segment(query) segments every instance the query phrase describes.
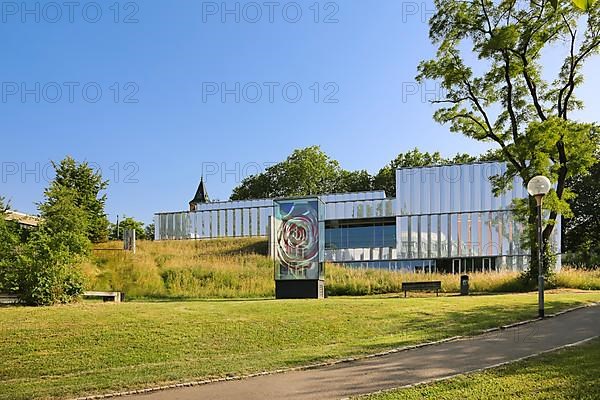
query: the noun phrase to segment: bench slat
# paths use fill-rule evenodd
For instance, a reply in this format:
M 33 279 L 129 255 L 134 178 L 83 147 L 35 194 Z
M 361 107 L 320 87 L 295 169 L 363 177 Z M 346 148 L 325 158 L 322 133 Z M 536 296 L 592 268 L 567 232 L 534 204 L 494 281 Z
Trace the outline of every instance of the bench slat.
M 408 288 L 408 289 L 424 287 L 427 288 L 441 288 L 441 281 L 434 281 L 430 282 L 403 282 L 402 285 L 403 288 Z
M 121 302 L 123 295 L 121 292 L 113 292 L 91 291 L 87 291 L 83 293 L 84 298 L 85 297 L 100 297 L 104 299 L 105 302 L 108 299 L 112 299 L 114 302 L 119 303 Z
M 2 293 L 4 294 L 0 294 L 0 304 L 15 304 L 19 303 L 19 300 L 17 295 Z
M 432 290 L 436 292 L 436 297 L 441 289 L 441 281 L 427 281 L 423 282 L 402 282 L 402 290 L 406 298 L 408 291 L 423 291 Z

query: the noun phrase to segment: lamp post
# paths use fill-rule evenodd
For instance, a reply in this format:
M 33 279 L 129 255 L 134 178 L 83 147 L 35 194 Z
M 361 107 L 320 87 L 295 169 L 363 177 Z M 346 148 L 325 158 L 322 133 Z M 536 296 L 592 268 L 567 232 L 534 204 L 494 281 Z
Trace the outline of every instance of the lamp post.
M 542 264 L 543 257 L 542 240 L 543 242 L 542 231 L 542 202 L 543 198 L 549 191 L 551 187 L 551 182 L 547 177 L 540 175 L 532 178 L 527 185 L 527 190 L 530 195 L 535 198 L 537 205 L 537 232 L 538 254 L 538 293 L 539 317 L 544 319 L 544 277 Z

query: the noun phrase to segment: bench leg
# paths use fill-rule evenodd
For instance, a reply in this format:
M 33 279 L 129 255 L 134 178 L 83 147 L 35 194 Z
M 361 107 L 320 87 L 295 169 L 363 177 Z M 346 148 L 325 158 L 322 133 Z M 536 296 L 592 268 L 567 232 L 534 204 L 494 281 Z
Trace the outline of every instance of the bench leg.
M 404 291 L 404 296 L 406 299 L 407 295 L 407 291 Z

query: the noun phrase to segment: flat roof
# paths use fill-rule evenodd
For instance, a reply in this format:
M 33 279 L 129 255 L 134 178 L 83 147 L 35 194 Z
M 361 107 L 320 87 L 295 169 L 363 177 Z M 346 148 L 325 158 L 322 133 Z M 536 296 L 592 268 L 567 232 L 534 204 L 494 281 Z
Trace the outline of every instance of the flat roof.
M 4 217 L 7 220 L 14 221 L 22 225 L 31 226 L 38 226 L 41 220 L 40 217 L 22 213 L 15 211 L 9 210 L 5 212 Z

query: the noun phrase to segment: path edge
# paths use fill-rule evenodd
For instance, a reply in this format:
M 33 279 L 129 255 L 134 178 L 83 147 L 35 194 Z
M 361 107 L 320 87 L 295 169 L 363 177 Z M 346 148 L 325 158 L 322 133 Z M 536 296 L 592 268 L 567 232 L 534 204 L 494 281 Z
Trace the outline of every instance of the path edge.
M 311 364 L 300 366 L 266 371 L 250 374 L 186 382 L 126 391 L 72 398 L 72 400 L 97 400 L 163 391 L 180 388 L 198 386 L 217 383 L 242 380 L 264 376 L 316 369 L 346 363 L 379 357 L 401 352 L 467 339 L 537 322 L 545 319 L 549 319 L 582 309 L 600 306 L 600 302 L 592 302 L 547 315 L 543 318 L 534 318 L 484 330 L 479 332 L 475 335 L 465 335 L 455 336 L 435 341 L 400 347 L 376 353 Z M 386 390 L 358 396 L 359 398 L 364 396 L 423 385 L 454 378 L 463 375 L 480 372 L 512 363 L 521 361 L 547 353 L 574 346 L 596 339 L 600 335 L 577 342 L 505 362 L 471 371 L 450 376 L 416 383 Z
M 576 342 L 559 346 L 515 359 L 502 362 L 485 367 L 475 369 L 465 372 L 458 373 L 439 378 L 435 378 L 401 386 L 358 395 L 351 397 L 342 398 L 341 400 L 360 399 L 375 395 L 388 393 L 396 391 L 434 384 L 460 377 L 467 376 L 506 366 L 538 357 L 551 353 L 584 345 L 600 338 L 600 335 L 596 335 Z

